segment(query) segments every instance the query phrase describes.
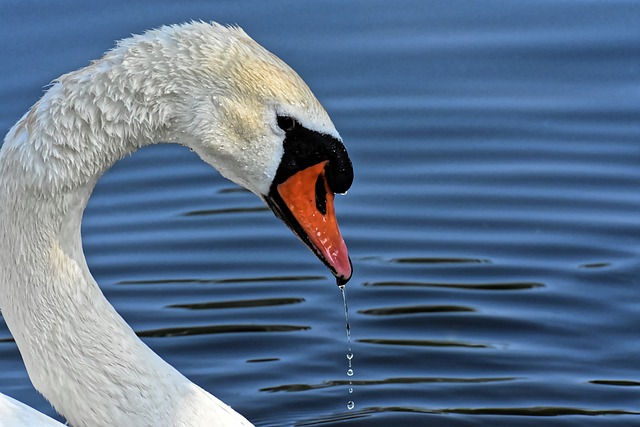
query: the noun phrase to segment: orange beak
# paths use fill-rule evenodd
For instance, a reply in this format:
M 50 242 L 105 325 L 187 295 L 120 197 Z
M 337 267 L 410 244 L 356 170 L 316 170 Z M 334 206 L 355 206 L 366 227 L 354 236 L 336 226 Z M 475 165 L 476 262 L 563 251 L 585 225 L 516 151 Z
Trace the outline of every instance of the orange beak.
M 300 171 L 290 176 L 287 180 L 276 186 L 277 192 L 288 211 L 284 211 L 283 206 L 278 206 L 277 200 L 268 201 L 274 211 L 292 230 L 327 266 L 334 273 L 339 285 L 345 284 L 352 276 L 352 266 L 345 243 L 338 227 L 333 203 L 335 195 L 329 188 L 325 175 L 325 166 L 329 161 L 324 161 Z

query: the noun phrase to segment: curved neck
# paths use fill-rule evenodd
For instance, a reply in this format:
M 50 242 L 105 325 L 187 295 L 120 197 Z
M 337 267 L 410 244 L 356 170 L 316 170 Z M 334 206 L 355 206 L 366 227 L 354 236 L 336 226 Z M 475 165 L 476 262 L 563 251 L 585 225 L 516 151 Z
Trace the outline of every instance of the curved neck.
M 84 69 L 61 78 L 9 133 L 0 152 L 0 309 L 20 351 L 33 384 L 73 426 L 194 426 L 251 425 L 218 400 L 190 382 L 148 348 L 108 303 L 88 270 L 82 249 L 80 227 L 84 209 L 97 179 L 118 159 L 142 146 L 161 140 L 167 136 L 172 114 L 161 99 L 147 100 L 145 110 L 140 112 L 139 100 L 147 95 L 126 79 L 113 84 L 125 70 L 114 53 Z M 87 78 L 93 79 L 90 85 L 84 84 Z

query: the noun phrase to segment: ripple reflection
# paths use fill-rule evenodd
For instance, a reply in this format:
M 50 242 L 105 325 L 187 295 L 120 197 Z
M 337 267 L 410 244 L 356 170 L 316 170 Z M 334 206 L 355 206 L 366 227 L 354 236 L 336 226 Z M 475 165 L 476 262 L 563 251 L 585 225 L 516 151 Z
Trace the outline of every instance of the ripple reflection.
M 358 342 L 373 344 L 403 346 L 435 347 L 451 347 L 474 348 L 492 348 L 492 346 L 484 344 L 469 343 L 465 342 L 444 340 L 426 340 L 404 339 L 359 339 Z
M 440 377 L 395 377 L 378 380 L 354 380 L 352 385 L 363 386 L 369 386 L 395 384 L 414 384 L 437 383 L 472 383 L 477 384 L 482 383 L 505 382 L 518 380 L 520 378 L 514 377 L 462 378 Z M 335 387 L 341 387 L 350 383 L 346 380 L 333 380 L 315 384 L 290 384 L 264 388 L 259 391 L 268 392 L 296 392 Z
M 358 313 L 368 315 L 382 316 L 405 315 L 410 314 L 433 313 L 462 312 L 475 312 L 476 310 L 469 307 L 453 305 L 417 305 L 413 306 L 390 307 L 359 310 Z
M 631 387 L 636 387 L 640 386 L 640 382 L 636 381 L 624 380 L 592 380 L 588 382 L 591 384 L 612 386 Z
M 393 412 L 400 413 L 436 414 L 445 415 L 449 414 L 468 415 L 485 415 L 537 417 L 582 416 L 625 415 L 639 415 L 640 412 L 620 410 L 615 409 L 589 410 L 571 407 L 553 407 L 549 406 L 529 407 L 521 407 L 505 408 L 501 407 L 485 408 L 450 408 L 432 409 L 417 407 L 391 406 L 373 406 L 349 413 L 338 414 L 300 421 L 295 424 L 297 426 L 308 426 L 322 424 L 338 420 L 343 420 L 366 417 L 379 413 L 389 413 Z
M 235 324 L 233 325 L 219 325 L 191 326 L 155 329 L 136 332 L 139 337 L 171 337 L 231 333 L 264 332 L 284 332 L 308 330 L 312 328 L 308 326 L 287 325 L 273 324 Z
M 167 308 L 180 308 L 192 310 L 226 309 L 229 308 L 240 308 L 261 307 L 283 305 L 297 304 L 305 301 L 305 298 L 267 298 L 263 299 L 238 300 L 228 301 L 222 301 L 186 304 L 172 304 L 167 306 Z
M 472 258 L 445 258 L 429 257 L 401 257 L 392 259 L 389 261 L 393 263 L 414 264 L 483 264 L 491 264 L 491 261 L 488 259 Z
M 301 281 L 326 280 L 326 276 L 272 276 L 268 277 L 231 278 L 217 279 L 200 279 L 190 278 L 154 279 L 132 280 L 125 280 L 115 283 L 118 285 L 162 285 L 166 284 L 170 285 L 179 284 L 221 284 L 244 283 L 284 282 Z
M 470 290 L 487 290 L 510 291 L 514 291 L 541 288 L 545 286 L 544 284 L 536 282 L 517 282 L 495 283 L 448 283 L 401 281 L 381 281 L 379 282 L 366 282 L 362 285 L 372 287 L 418 287 L 441 288 L 461 289 Z
M 223 208 L 217 209 L 197 210 L 186 212 L 182 215 L 187 217 L 200 216 L 218 215 L 225 214 L 234 214 L 249 213 L 258 212 L 269 211 L 268 207 L 264 206 L 257 206 L 255 207 L 245 207 Z

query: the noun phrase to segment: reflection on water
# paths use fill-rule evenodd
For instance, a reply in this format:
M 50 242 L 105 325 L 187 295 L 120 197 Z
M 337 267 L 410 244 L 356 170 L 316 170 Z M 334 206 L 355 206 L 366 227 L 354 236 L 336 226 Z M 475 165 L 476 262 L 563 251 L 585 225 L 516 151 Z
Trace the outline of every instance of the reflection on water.
M 301 303 L 305 301 L 303 298 L 270 298 L 266 299 L 256 299 L 248 300 L 226 301 L 202 302 L 190 304 L 172 304 L 167 306 L 167 308 L 181 308 L 193 310 L 200 310 L 234 308 L 244 308 L 294 304 Z
M 349 384 L 360 386 L 365 386 L 401 384 L 445 383 L 484 383 L 516 380 L 516 378 L 429 378 L 410 377 L 406 378 L 387 378 L 380 380 L 359 380 L 349 381 Z M 321 388 L 334 387 L 341 387 L 348 383 L 344 381 L 328 381 L 320 384 L 294 384 L 262 389 L 261 391 L 276 392 L 295 392 Z
M 263 277 L 241 278 L 209 279 L 160 279 L 138 280 L 123 280 L 115 283 L 121 285 L 157 285 L 166 284 L 170 285 L 183 284 L 189 284 L 242 283 L 281 282 L 288 282 L 293 281 L 297 282 L 302 281 L 312 281 L 323 280 L 324 276 L 296 276 L 294 277 L 280 276 L 274 277 Z
M 90 3 L 68 0 L 64 6 L 11 1 L 0 4 L 3 64 L 0 68 L 0 124 L 6 131 L 39 97 L 45 84 L 61 74 L 89 63 L 118 39 L 160 24 L 200 19 L 236 23 L 298 70 L 327 107 L 350 152 L 357 176 L 348 195 L 336 199 L 336 212 L 354 263 L 354 277 L 348 285 L 354 377 L 346 373 L 343 303 L 330 274 L 253 195 L 228 183 L 186 149 L 172 145 L 151 146 L 120 162 L 99 182 L 83 221 L 83 238 L 90 268 L 112 304 L 155 351 L 198 384 L 220 397 L 261 427 L 302 426 L 623 426 L 636 424 L 640 409 L 639 367 L 640 175 L 640 55 L 640 7 L 636 2 L 513 1 L 405 1 L 400 8 L 378 0 L 307 2 L 178 2 L 160 5 L 147 1 Z M 53 415 L 53 409 L 33 390 L 9 331 L 0 325 L 0 390 Z
M 230 333 L 241 333 L 248 332 L 252 333 L 259 332 L 284 332 L 308 330 L 310 326 L 278 325 L 258 325 L 254 324 L 246 325 L 239 325 L 222 325 L 200 326 L 178 327 L 138 331 L 137 335 L 141 337 L 170 337 L 196 335 Z
M 409 257 L 405 258 L 395 258 L 390 260 L 390 262 L 398 263 L 421 264 L 451 264 L 460 263 L 464 264 L 469 263 L 477 263 L 479 264 L 490 263 L 490 261 L 485 259 L 478 259 L 456 258 L 434 258 Z
M 471 312 L 476 311 L 472 308 L 460 306 L 442 305 L 420 305 L 416 306 L 393 307 L 381 308 L 377 308 L 362 310 L 358 311 L 362 314 L 381 316 L 406 315 L 425 313 L 456 312 Z
M 420 346 L 443 347 L 454 347 L 477 348 L 487 348 L 487 345 L 452 341 L 434 340 L 397 339 L 363 339 L 358 341 L 360 342 L 374 344 L 401 346 Z
M 268 207 L 264 206 L 259 206 L 257 207 L 242 207 L 219 209 L 201 210 L 195 211 L 191 211 L 184 214 L 186 216 L 214 215 L 223 214 L 240 214 L 245 213 L 269 211 Z
M 408 282 L 375 282 L 371 283 L 364 283 L 363 286 L 380 287 L 431 287 L 436 288 L 440 287 L 445 288 L 475 290 L 519 290 L 543 287 L 544 285 L 540 283 L 470 283 L 466 284 L 454 283 L 430 283 Z

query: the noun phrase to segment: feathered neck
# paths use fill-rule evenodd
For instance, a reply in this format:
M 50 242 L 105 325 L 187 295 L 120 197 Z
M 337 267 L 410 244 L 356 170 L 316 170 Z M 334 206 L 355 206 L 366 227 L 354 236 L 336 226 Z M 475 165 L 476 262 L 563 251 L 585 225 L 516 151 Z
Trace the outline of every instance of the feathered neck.
M 230 42 L 232 29 L 204 24 L 193 24 L 191 29 L 168 27 L 125 41 L 104 57 L 85 68 L 61 77 L 19 122 L 10 131 L 0 152 L 0 309 L 20 351 L 33 384 L 74 427 L 123 426 L 237 426 L 250 424 L 227 406 L 192 383 L 156 355 L 141 341 L 107 301 L 88 270 L 82 249 L 80 230 L 83 211 L 96 181 L 114 162 L 144 145 L 175 139 L 173 123 L 179 102 L 170 102 L 183 87 L 177 86 L 170 71 L 171 63 L 158 60 L 167 57 L 167 50 L 180 49 L 177 38 L 186 31 L 210 31 L 220 38 L 220 45 Z

